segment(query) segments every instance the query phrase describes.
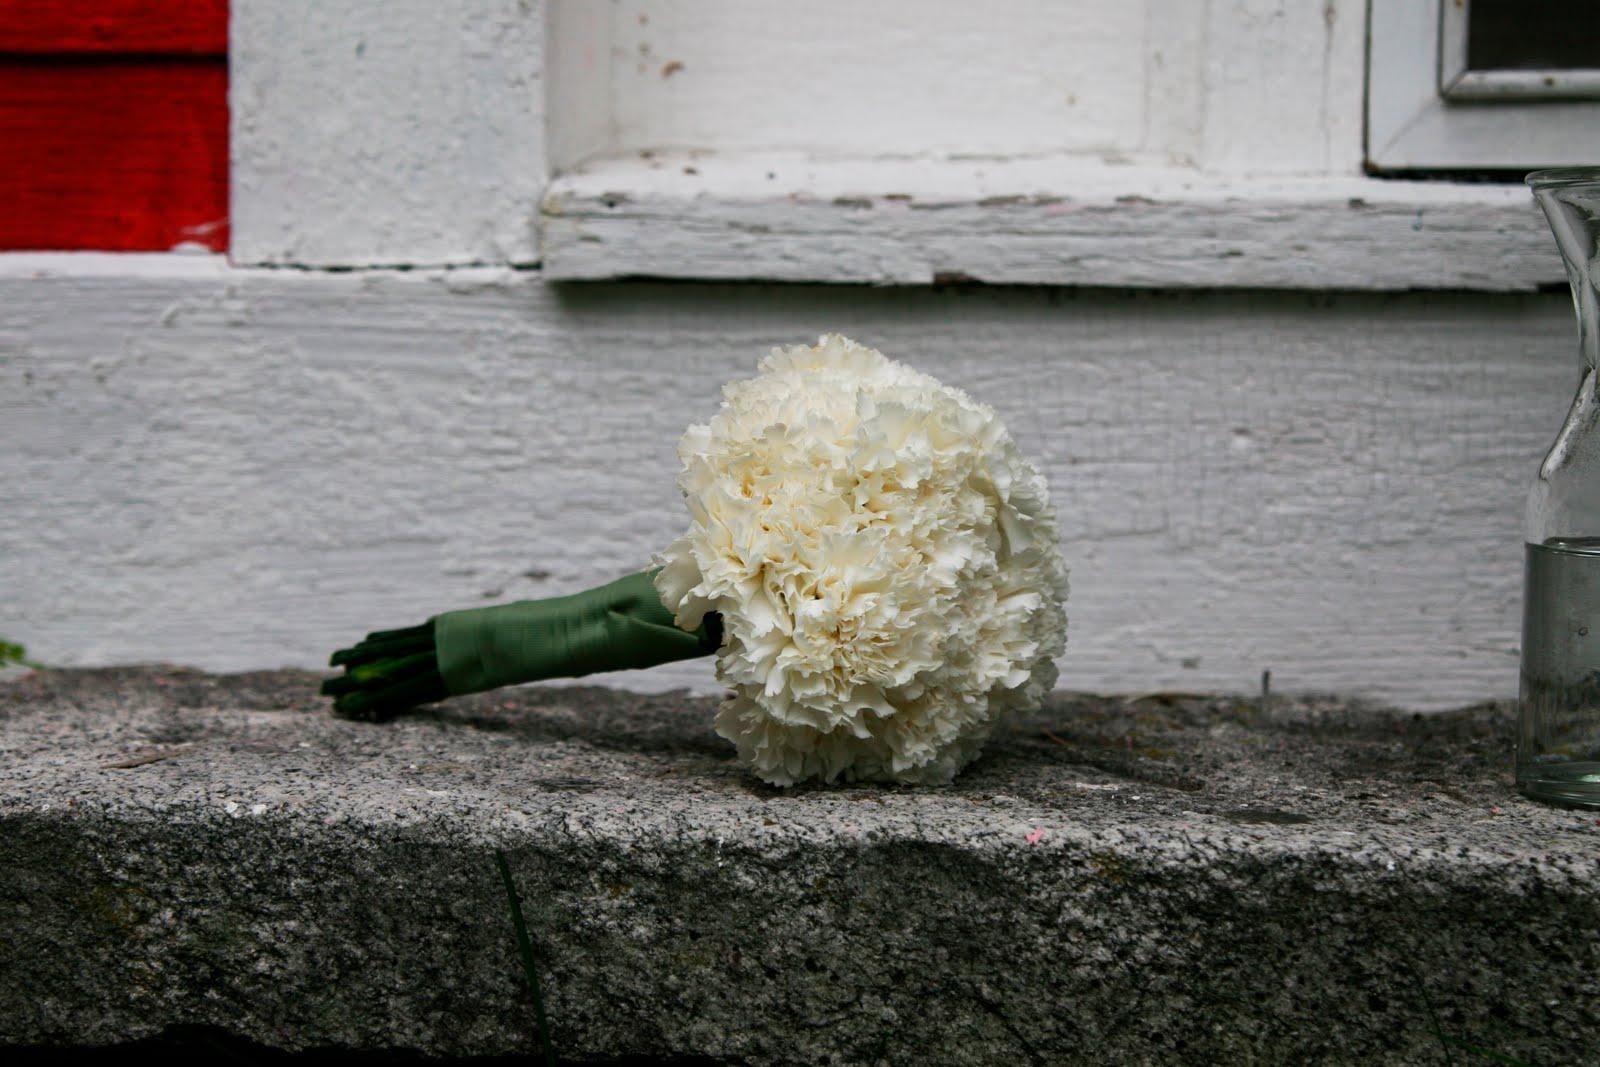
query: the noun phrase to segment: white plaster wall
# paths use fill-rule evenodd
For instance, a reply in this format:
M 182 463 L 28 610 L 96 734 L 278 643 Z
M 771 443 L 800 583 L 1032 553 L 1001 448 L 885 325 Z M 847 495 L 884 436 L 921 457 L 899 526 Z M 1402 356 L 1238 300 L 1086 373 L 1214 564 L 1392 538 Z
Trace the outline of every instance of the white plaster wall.
M 160 258 L 80 262 L 58 277 L 13 260 L 0 275 L 0 633 L 51 663 L 105 663 L 165 659 L 219 669 L 319 664 L 330 649 L 372 627 L 407 624 L 438 610 L 573 590 L 641 563 L 682 524 L 673 478 L 673 444 L 683 425 L 712 411 L 722 382 L 749 371 L 767 346 L 837 328 L 964 387 L 996 406 L 1050 475 L 1075 579 L 1063 685 L 1098 690 L 1253 689 L 1265 668 L 1284 689 L 1340 689 L 1425 708 L 1514 691 L 1522 492 L 1574 384 L 1569 302 L 1564 294 L 1167 294 L 1011 289 L 902 289 L 627 284 L 552 288 L 531 272 L 309 274 L 241 271 Z M 707 663 L 629 676 L 631 686 L 710 685 Z

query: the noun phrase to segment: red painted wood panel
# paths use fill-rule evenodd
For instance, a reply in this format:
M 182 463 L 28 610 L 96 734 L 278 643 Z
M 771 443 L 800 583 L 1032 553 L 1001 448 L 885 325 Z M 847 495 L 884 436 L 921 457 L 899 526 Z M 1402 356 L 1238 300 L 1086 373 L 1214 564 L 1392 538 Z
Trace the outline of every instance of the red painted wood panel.
M 228 247 L 228 150 L 227 73 L 225 63 L 207 60 L 149 60 L 106 57 L 80 62 L 0 58 L 0 250 L 165 250 L 183 242 L 197 242 L 218 251 Z
M 0 0 L 0 52 L 30 54 L 132 53 L 225 56 L 227 49 L 227 0 Z
M 225 250 L 228 238 L 227 0 L 0 0 L 0 250 L 164 250 L 186 241 Z

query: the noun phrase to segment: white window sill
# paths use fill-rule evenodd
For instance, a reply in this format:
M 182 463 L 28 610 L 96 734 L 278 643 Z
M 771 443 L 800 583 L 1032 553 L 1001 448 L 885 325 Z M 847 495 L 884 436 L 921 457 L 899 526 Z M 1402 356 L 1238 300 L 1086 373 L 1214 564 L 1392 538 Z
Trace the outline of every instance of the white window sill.
M 650 277 L 922 285 L 945 281 L 1143 287 L 1393 290 L 1416 289 L 1524 290 L 1565 281 L 1560 261 L 1526 189 L 1515 186 L 1341 178 L 1221 178 L 1183 169 L 1127 166 L 1061 158 L 1013 160 L 819 159 L 801 155 L 664 152 L 597 159 L 553 179 L 540 207 L 541 254 L 545 277 L 554 280 Z

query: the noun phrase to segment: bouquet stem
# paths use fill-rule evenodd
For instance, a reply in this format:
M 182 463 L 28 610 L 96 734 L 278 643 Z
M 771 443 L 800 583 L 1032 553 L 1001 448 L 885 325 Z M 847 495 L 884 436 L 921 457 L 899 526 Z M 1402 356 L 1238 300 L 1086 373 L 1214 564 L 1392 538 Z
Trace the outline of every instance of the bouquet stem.
M 334 697 L 334 711 L 347 717 L 380 721 L 411 707 L 459 695 L 552 678 L 577 677 L 601 671 L 634 669 L 710 654 L 721 642 L 720 618 L 713 615 L 694 633 L 679 629 L 654 588 L 653 573 L 646 570 L 574 595 L 441 614 L 416 627 L 372 633 L 356 646 L 334 653 L 329 665 L 346 667 L 346 674 L 323 683 L 322 693 Z

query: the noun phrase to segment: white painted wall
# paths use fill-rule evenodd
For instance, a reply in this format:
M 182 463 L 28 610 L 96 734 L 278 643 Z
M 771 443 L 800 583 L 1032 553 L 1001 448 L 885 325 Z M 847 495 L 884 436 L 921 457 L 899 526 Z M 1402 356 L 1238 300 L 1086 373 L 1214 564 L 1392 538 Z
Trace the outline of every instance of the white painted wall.
M 1254 689 L 1264 668 L 1283 689 L 1342 689 L 1423 708 L 1514 692 L 1522 493 L 1574 383 L 1569 303 L 1564 295 L 1168 295 L 1013 289 L 950 290 L 640 284 L 553 288 L 528 272 L 310 274 L 221 270 L 202 261 L 177 276 L 69 266 L 61 276 L 36 276 L 14 264 L 0 283 L 0 633 L 55 663 L 166 659 L 220 669 L 320 663 L 330 649 L 371 627 L 406 624 L 439 610 L 574 590 L 640 564 L 685 521 L 672 481 L 677 433 L 713 410 L 723 381 L 748 373 L 768 346 L 839 328 L 994 403 L 1050 476 L 1075 585 L 1063 685 L 1097 690 Z M 631 686 L 709 685 L 706 663 L 628 677 Z
M 1157 0 L 998 5 L 480 0 L 233 0 L 235 257 L 0 256 L 0 633 L 48 662 L 90 664 L 164 659 L 218 669 L 317 664 L 352 636 L 449 608 L 570 591 L 642 563 L 683 521 L 672 480 L 674 439 L 770 346 L 840 329 L 970 390 L 999 408 L 1052 479 L 1075 583 L 1064 685 L 1102 690 L 1253 689 L 1266 668 L 1281 688 L 1347 690 L 1423 708 L 1513 692 L 1523 489 L 1564 408 L 1573 379 L 1565 295 L 1497 292 L 1556 281 L 1558 262 L 1518 193 L 1470 187 L 1403 188 L 1360 177 L 1361 0 Z M 609 283 L 552 286 L 552 278 L 641 274 L 921 283 L 949 273 L 996 281 L 1134 286 L 1134 291 Z M 624 678 L 631 686 L 710 685 L 704 662 Z M 382 265 L 492 264 L 397 273 Z M 1205 292 L 1216 285 L 1314 290 Z M 1317 292 L 1373 285 L 1389 295 Z

